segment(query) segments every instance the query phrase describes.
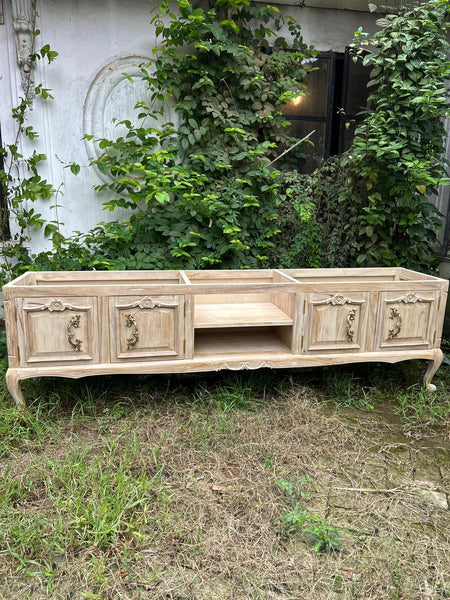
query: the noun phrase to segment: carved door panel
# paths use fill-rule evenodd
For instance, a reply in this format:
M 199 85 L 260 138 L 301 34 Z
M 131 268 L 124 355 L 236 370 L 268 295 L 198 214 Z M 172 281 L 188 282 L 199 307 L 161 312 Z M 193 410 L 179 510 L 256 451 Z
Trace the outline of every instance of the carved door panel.
M 305 322 L 306 323 L 304 347 L 306 353 L 320 352 L 363 351 L 365 347 L 369 294 L 364 292 L 346 292 L 345 295 L 328 293 L 311 293 L 307 295 Z
M 89 362 L 98 362 L 98 336 L 97 332 L 98 322 L 97 299 L 92 297 L 41 297 L 20 299 L 16 300 L 17 306 L 20 359 L 21 366 L 26 366 L 32 363 L 43 363 L 67 361 L 74 362 L 84 361 Z
M 413 291 L 403 295 L 396 292 L 385 292 L 380 294 L 377 331 L 377 344 L 380 349 L 416 347 L 420 346 L 425 348 L 433 346 L 435 315 L 437 304 L 436 292 L 432 291 L 418 292 Z
M 184 352 L 184 297 L 180 295 L 143 297 L 129 296 L 113 297 L 109 299 L 110 315 L 111 347 L 111 358 L 112 362 L 134 359 L 138 360 L 183 358 Z

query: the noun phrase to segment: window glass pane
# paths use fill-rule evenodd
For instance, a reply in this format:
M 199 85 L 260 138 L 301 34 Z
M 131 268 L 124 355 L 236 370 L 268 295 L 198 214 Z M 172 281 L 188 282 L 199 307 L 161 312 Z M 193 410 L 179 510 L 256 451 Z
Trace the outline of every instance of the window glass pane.
M 306 142 L 300 146 L 302 151 L 307 157 L 299 161 L 298 168 L 299 172 L 304 173 L 311 173 L 323 159 L 325 140 L 325 135 L 326 125 L 324 122 L 304 121 L 293 121 L 288 130 L 288 134 L 299 139 L 304 137 L 313 130 L 316 132 L 309 138 L 314 144 L 314 146 Z
M 305 116 L 318 116 L 325 117 L 327 113 L 328 87 L 329 78 L 330 58 L 319 58 L 313 62 L 313 67 L 317 69 L 309 73 L 306 80 L 307 88 L 307 95 L 296 98 L 287 103 L 283 109 L 283 113 L 288 117 L 292 115 Z

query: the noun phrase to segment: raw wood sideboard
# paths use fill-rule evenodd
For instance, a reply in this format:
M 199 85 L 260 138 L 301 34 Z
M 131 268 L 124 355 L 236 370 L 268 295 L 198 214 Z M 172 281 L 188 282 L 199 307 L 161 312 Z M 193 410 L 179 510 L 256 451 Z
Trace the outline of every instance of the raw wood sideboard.
M 411 359 L 424 359 L 430 361 L 423 381 L 429 390 L 434 390 L 431 380 L 443 359 L 440 343 L 449 281 L 401 268 L 368 268 L 364 269 L 320 269 L 84 272 L 28 272 L 3 287 L 9 361 L 6 377 L 9 390 L 20 410 L 25 406 L 19 382 L 24 379 L 43 376 L 56 376 L 76 378 L 92 375 L 124 373 L 139 374 L 197 372 L 225 369 L 290 368 L 372 361 L 396 362 Z

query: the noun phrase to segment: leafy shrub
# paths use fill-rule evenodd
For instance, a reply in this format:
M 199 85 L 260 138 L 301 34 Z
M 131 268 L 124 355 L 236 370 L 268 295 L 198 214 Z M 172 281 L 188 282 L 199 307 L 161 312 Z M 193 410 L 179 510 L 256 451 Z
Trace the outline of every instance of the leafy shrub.
M 361 31 L 356 34 L 355 51 L 369 50 L 362 60 L 371 68 L 373 91 L 369 99 L 370 109 L 357 129 L 351 150 L 340 157 L 334 157 L 318 167 L 313 174 L 300 178 L 294 192 L 301 207 L 315 205 L 307 228 L 292 204 L 287 203 L 287 215 L 282 214 L 279 252 L 274 250 L 273 256 L 281 255 L 281 266 L 313 266 L 336 267 L 366 265 L 404 266 L 425 271 L 433 270 L 437 262 L 433 255 L 440 223 L 438 211 L 429 199 L 445 181 L 444 143 L 446 139 L 444 121 L 448 108 L 448 92 L 444 81 L 450 77 L 450 64 L 448 60 L 448 0 L 431 0 L 418 7 L 387 16 L 379 23 L 384 27 L 371 37 Z M 310 261 L 310 239 L 319 240 L 320 250 L 315 253 L 314 261 Z
M 288 267 L 335 267 L 379 264 L 391 266 L 401 265 L 427 271 L 435 265 L 432 253 L 440 220 L 435 207 L 427 199 L 443 181 L 444 119 L 448 106 L 448 93 L 444 83 L 450 74 L 450 64 L 447 58 L 448 0 L 431 0 L 411 10 L 403 10 L 382 20 L 383 29 L 371 37 L 359 30 L 355 48 L 371 50 L 362 60 L 372 68 L 371 108 L 357 130 L 352 150 L 341 157 L 330 159 L 309 176 L 275 170 L 273 160 L 294 143 L 286 133 L 289 123 L 282 115 L 283 104 L 303 92 L 307 65 L 303 60 L 316 52 L 304 44 L 299 25 L 272 6 L 252 6 L 248 0 L 211 0 L 208 8 L 196 1 L 178 0 L 175 14 L 165 0 L 157 8 L 152 22 L 162 39 L 153 64 L 141 66 L 142 76 L 148 85 L 150 100 L 137 103 L 139 124 L 126 120 L 119 123 L 125 133 L 114 140 L 97 140 L 104 153 L 93 163 L 114 182 L 98 187 L 112 192 L 106 210 L 128 209 L 129 219 L 124 222 L 100 223 L 89 232 L 63 239 L 57 222 L 46 223 L 32 207 L 23 211 L 23 200 L 48 199 L 56 190 L 38 174 L 38 165 L 46 156 L 34 153 L 27 161 L 30 176 L 15 184 L 12 164 L 22 159 L 13 143 L 0 152 L 12 161 L 0 174 L 9 209 L 15 216 L 20 229 L 16 244 L 3 244 L 3 281 L 30 269 L 116 269 L 284 266 Z M 32 257 L 27 250 L 28 229 L 41 227 L 53 241 L 53 250 Z M 181 123 L 177 130 L 169 121 L 159 128 L 147 125 L 159 114 L 158 103 L 171 96 Z M 26 98 L 15 111 L 19 135 L 36 138 L 38 134 L 26 125 L 25 111 L 31 102 Z M 53 60 L 55 52 L 43 49 L 37 55 Z M 287 155 L 288 164 L 301 154 L 298 147 Z M 38 86 L 36 91 L 43 98 L 52 98 L 48 90 Z M 279 33 L 289 30 L 290 43 Z M 78 165 L 69 165 L 75 175 L 80 169 Z
M 293 172 L 282 173 L 285 199 L 279 210 L 279 224 L 281 232 L 277 239 L 275 248 L 270 252 L 270 266 L 288 268 L 327 267 L 342 267 L 356 264 L 356 258 L 360 242 L 355 225 L 358 208 L 347 195 L 346 188 L 350 174 L 348 168 L 343 166 L 346 157 L 332 157 L 322 164 L 309 176 Z
M 372 107 L 362 124 L 356 129 L 354 143 L 346 163 L 352 175 L 345 193 L 350 203 L 359 206 L 355 227 L 361 239 L 356 260 L 358 264 L 382 264 L 392 266 L 402 265 L 427 270 L 433 265 L 432 252 L 440 222 L 436 208 L 428 200 L 428 195 L 435 194 L 445 172 L 443 157 L 446 136 L 443 120 L 448 110 L 448 91 L 445 84 L 450 75 L 450 64 L 448 60 L 449 43 L 447 39 L 449 2 L 445 0 L 431 0 L 415 8 L 389 15 L 382 21 L 383 29 L 370 37 L 361 31 L 357 32 L 357 49 L 370 49 L 362 62 L 372 67 L 372 81 L 368 84 L 376 85 L 369 99 Z
M 126 209 L 131 213 L 127 222 L 105 224 L 81 239 L 91 249 L 88 255 L 77 253 L 81 266 L 101 268 L 155 268 L 256 267 L 264 261 L 278 231 L 277 212 L 282 196 L 281 173 L 270 164 L 282 149 L 294 143 L 286 132 L 289 124 L 280 111 L 285 102 L 301 93 L 306 70 L 303 59 L 315 52 L 303 43 L 299 26 L 290 18 L 281 16 L 277 8 L 269 6 L 254 7 L 246 0 L 229 0 L 211 3 L 207 10 L 200 3 L 178 0 L 178 13 L 173 13 L 166 3 L 160 4 L 152 21 L 161 40 L 154 65 L 141 65 L 141 74 L 147 84 L 151 101 L 138 103 L 138 125 L 126 120 L 119 123 L 127 132 L 115 140 L 98 140 L 103 153 L 94 163 L 102 172 L 111 175 L 113 182 L 98 187 L 111 190 L 111 199 L 104 205 L 107 210 Z M 177 129 L 169 122 L 159 128 L 147 126 L 156 116 L 154 105 L 168 97 L 173 98 L 181 124 Z M 291 36 L 290 44 L 278 34 L 286 26 Z M 66 257 L 68 246 L 59 249 Z
M 288 268 L 299 268 L 318 267 L 322 266 L 322 257 L 323 243 L 318 221 L 319 214 L 315 203 L 314 190 L 311 184 L 312 176 L 300 174 L 294 171 L 288 171 L 281 174 L 284 201 L 279 208 L 278 224 L 280 232 L 276 239 L 276 244 L 269 252 L 269 263 L 271 267 Z

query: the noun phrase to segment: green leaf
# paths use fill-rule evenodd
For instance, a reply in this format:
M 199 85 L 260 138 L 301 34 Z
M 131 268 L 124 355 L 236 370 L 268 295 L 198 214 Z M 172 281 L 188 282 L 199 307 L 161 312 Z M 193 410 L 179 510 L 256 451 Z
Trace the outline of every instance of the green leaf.
M 170 196 L 167 192 L 161 191 L 162 192 L 157 192 L 155 195 L 156 200 L 161 204 L 164 204 L 170 201 Z
M 228 20 L 224 20 L 220 23 L 222 27 L 224 27 L 229 28 L 236 32 L 236 33 L 239 32 L 239 27 L 234 21 L 227 19 Z

